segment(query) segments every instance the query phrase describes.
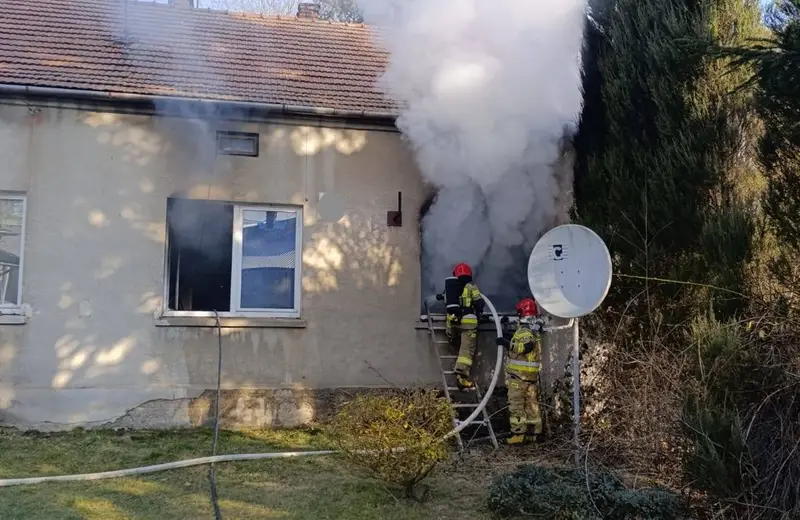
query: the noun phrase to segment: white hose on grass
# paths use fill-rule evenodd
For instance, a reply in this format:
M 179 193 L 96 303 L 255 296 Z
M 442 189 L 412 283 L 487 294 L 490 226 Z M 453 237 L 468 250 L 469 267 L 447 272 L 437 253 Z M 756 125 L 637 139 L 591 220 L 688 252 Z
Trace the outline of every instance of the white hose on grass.
M 307 451 L 221 455 L 204 457 L 141 467 L 121 470 L 82 474 L 9 479 L 0 479 L 0 487 L 6 487 L 18 485 L 35 484 L 46 482 L 84 481 L 107 479 L 138 475 L 211 463 L 297 457 L 333 454 L 337 452 L 330 450 L 323 451 Z
M 334 450 L 324 450 L 320 451 L 303 451 L 221 455 L 205 457 L 128 469 L 94 473 L 9 479 L 0 479 L 0 488 L 21 485 L 28 485 L 49 482 L 82 481 L 88 481 L 139 475 L 211 463 L 314 456 L 331 455 L 338 453 Z M 482 400 L 470 416 L 442 438 L 443 441 L 458 434 L 463 430 L 482 412 L 492 395 L 497 383 L 502 367 L 504 351 L 502 346 L 498 344 L 497 353 L 497 359 L 492 379 L 488 388 Z M 489 299 L 484 296 L 485 302 L 492 314 L 495 324 L 498 338 L 502 338 L 502 328 L 500 320 L 495 308 Z

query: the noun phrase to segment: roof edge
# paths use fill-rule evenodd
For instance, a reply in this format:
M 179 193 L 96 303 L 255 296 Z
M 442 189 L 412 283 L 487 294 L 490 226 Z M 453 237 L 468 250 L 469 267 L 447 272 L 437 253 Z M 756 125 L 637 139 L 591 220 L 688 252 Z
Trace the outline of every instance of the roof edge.
M 18 84 L 0 83 L 0 97 L 20 97 L 51 98 L 131 104 L 142 104 L 151 105 L 154 111 L 168 114 L 169 110 L 159 110 L 159 104 L 179 103 L 201 107 L 205 110 L 196 115 L 200 117 L 228 109 L 233 110 L 310 117 L 360 119 L 393 126 L 399 114 L 393 112 L 358 110 L 345 110 L 333 108 L 272 103 L 219 100 L 181 96 L 153 95 L 65 88 L 59 87 L 48 87 Z

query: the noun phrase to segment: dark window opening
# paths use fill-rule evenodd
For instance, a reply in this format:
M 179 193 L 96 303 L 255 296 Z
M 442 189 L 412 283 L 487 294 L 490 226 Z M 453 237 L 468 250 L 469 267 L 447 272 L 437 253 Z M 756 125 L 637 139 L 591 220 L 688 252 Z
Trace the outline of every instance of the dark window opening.
M 489 298 L 499 314 L 516 315 L 515 306 L 519 300 L 530 296 L 527 278 L 527 258 L 519 251 L 515 251 L 515 268 L 508 271 L 503 279 L 508 281 L 500 291 L 487 291 L 481 283 L 481 266 L 473 266 L 475 277 L 475 282 L 484 294 Z M 426 314 L 426 307 L 431 314 L 445 314 L 445 303 L 435 300 L 435 294 L 443 292 L 445 282 L 444 278 L 435 280 L 431 273 L 431 269 L 426 260 L 425 252 L 421 244 L 420 264 L 421 268 L 421 291 L 420 314 Z M 488 306 L 484 312 L 489 313 Z
M 488 291 L 486 295 L 494 305 L 498 313 L 503 314 L 516 315 L 515 306 L 518 301 L 530 295 L 527 279 L 527 270 L 528 256 L 520 246 L 511 250 L 514 260 L 513 267 L 503 274 L 504 285 L 500 291 Z M 424 218 L 436 200 L 435 192 L 427 198 L 421 206 L 419 214 L 420 244 L 421 290 L 420 313 L 425 315 L 426 307 L 431 314 L 445 314 L 445 303 L 435 300 L 435 294 L 444 290 L 444 278 L 435 279 L 431 272 L 450 272 L 439 269 L 435 269 L 429 264 L 430 256 L 426 254 L 425 243 L 422 239 L 424 231 Z M 472 265 L 475 277 L 475 282 L 481 290 L 485 290 L 481 283 L 481 265 Z M 489 312 L 488 307 L 485 312 Z M 447 268 L 451 269 L 454 265 Z
M 226 312 L 230 310 L 234 205 L 228 203 L 213 201 L 178 199 L 168 199 L 167 215 L 169 254 L 169 309 L 180 311 L 213 311 Z

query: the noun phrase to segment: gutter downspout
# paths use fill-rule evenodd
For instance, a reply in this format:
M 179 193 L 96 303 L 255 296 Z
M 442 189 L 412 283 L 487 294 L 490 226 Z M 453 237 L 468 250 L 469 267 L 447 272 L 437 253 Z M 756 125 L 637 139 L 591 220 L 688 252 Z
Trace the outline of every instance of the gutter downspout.
M 0 96 L 21 97 L 37 97 L 109 102 L 149 103 L 153 104 L 173 102 L 199 104 L 210 108 L 225 107 L 247 110 L 254 110 L 292 115 L 369 119 L 381 120 L 393 126 L 398 114 L 386 111 L 346 110 L 331 108 L 271 103 L 218 100 L 180 96 L 149 95 L 79 89 L 10 84 L 0 83 Z

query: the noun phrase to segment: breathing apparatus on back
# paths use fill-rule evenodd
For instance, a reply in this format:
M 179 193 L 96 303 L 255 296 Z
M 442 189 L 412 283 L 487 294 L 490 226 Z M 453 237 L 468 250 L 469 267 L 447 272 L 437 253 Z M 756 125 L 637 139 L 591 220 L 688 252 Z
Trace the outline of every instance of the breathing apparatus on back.
M 443 294 L 436 294 L 437 300 L 444 300 L 447 314 L 454 316 L 458 319 L 462 316 L 465 310 L 462 306 L 462 296 L 465 288 L 468 283 L 472 282 L 472 271 L 469 265 L 463 263 L 456 265 L 453 271 L 453 275 L 445 279 L 445 289 Z

